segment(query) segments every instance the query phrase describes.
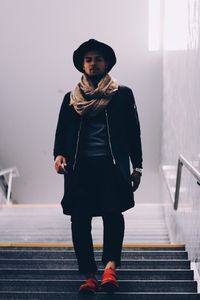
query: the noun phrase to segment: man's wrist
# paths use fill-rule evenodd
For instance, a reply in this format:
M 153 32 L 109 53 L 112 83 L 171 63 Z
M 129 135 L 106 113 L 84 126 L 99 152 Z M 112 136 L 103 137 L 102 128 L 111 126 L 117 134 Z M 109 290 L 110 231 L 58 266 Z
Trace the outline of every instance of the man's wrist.
M 139 173 L 140 175 L 141 177 L 142 175 L 142 173 L 143 169 L 141 168 L 134 168 L 133 171 L 135 171 Z

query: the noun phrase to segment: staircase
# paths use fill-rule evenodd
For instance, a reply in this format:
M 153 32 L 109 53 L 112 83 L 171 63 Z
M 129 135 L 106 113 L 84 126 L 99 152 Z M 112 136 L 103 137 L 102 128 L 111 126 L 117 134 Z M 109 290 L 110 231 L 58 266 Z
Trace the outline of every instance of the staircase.
M 9 244 L 45 243 L 50 244 L 72 244 L 70 217 L 64 216 L 60 205 L 20 205 L 16 205 L 0 207 L 0 243 Z M 125 221 L 125 229 L 124 244 L 169 244 L 170 242 L 163 212 L 163 208 L 161 204 L 138 204 L 134 208 L 129 210 L 124 213 Z M 93 240 L 94 244 L 102 244 L 103 238 L 103 234 L 102 217 L 97 217 L 92 220 L 93 236 Z
M 7 299 L 46 300 L 44 299 L 53 300 L 61 299 L 70 300 L 74 299 L 117 300 L 191 300 L 200 299 L 200 294 L 197 294 L 197 283 L 194 279 L 194 275 L 192 270 L 190 270 L 190 263 L 184 245 L 150 245 L 144 244 L 123 248 L 122 257 L 122 265 L 118 270 L 118 274 L 120 286 L 120 291 L 115 294 L 107 294 L 99 292 L 93 296 L 78 296 L 77 291 L 84 278 L 77 272 L 77 265 L 73 248 L 60 246 L 56 247 L 23 247 L 5 246 L 0 248 L 0 299 Z M 98 277 L 100 281 L 103 266 L 101 264 L 102 248 L 95 248 L 95 255 L 99 268 Z
M 111 300 L 200 300 L 200 296 L 197 292 L 197 283 L 194 279 L 194 272 L 190 268 L 190 263 L 184 245 L 172 245 L 170 241 L 161 204 L 137 204 L 135 208 L 124 213 L 126 225 L 121 267 L 117 270 L 120 284 L 120 291 L 113 295 L 99 292 L 92 297 L 78 296 L 77 292 L 80 285 L 85 279 L 79 274 L 71 239 L 70 221 L 62 213 L 60 205 L 14 205 L 10 207 L 3 207 L 0 213 L 0 300 L 15 300 L 19 299 L 30 300 L 57 300 L 61 299 L 70 300 L 78 299 Z M 102 243 L 102 218 L 93 218 L 93 241 L 95 245 L 95 255 L 99 269 L 98 278 L 100 282 L 103 267 L 101 263 Z

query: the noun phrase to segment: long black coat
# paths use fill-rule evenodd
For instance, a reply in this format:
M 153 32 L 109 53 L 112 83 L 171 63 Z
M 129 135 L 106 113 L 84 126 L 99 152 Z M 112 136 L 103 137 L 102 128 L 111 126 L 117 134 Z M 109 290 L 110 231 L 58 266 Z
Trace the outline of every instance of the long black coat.
M 130 174 L 130 159 L 132 164 L 133 168 L 142 168 L 142 153 L 140 133 L 140 128 L 137 110 L 133 94 L 130 88 L 120 85 L 118 90 L 106 108 L 110 139 L 112 151 L 116 163 L 115 168 L 120 187 L 121 199 L 121 211 L 124 211 L 134 206 L 134 199 Z M 70 215 L 72 210 L 73 202 L 72 195 L 73 177 L 75 176 L 78 165 L 82 142 L 81 140 L 84 129 L 84 116 L 82 117 L 74 110 L 73 106 L 69 106 L 70 98 L 70 93 L 67 93 L 64 98 L 60 111 L 55 137 L 54 150 L 54 158 L 59 155 L 61 155 L 65 157 L 67 161 L 67 174 L 64 175 L 64 195 L 61 203 L 63 208 L 63 213 Z

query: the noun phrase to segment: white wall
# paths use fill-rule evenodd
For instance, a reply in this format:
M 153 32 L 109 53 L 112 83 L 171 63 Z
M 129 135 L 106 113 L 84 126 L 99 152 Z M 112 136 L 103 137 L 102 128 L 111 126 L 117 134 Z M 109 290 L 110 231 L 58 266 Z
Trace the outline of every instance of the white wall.
M 163 123 L 162 146 L 162 163 L 165 164 L 176 165 L 179 153 L 183 154 L 188 160 L 195 161 L 200 161 L 200 137 L 199 133 L 200 109 L 200 103 L 199 99 L 200 91 L 199 77 L 200 59 L 200 7 L 199 0 L 185 0 L 183 1 L 173 0 L 180 4 L 177 13 L 177 20 L 182 18 L 182 14 L 187 14 L 185 18 L 186 26 L 179 29 L 179 31 L 171 32 L 168 26 L 165 27 L 165 35 L 170 36 L 169 41 L 165 46 L 164 53 L 163 80 Z M 183 39 L 177 43 L 176 40 L 177 35 L 182 36 L 185 34 L 186 40 Z M 182 5 L 184 1 L 188 5 L 184 13 Z M 174 3 L 173 1 L 172 13 L 174 14 Z
M 115 49 L 118 61 L 111 74 L 118 79 L 121 84 L 125 84 L 133 88 L 137 103 L 140 117 L 142 133 L 144 158 L 144 170 L 143 183 L 140 190 L 137 194 L 138 201 L 157 201 L 159 196 L 158 192 L 157 177 L 158 168 L 160 161 L 160 135 L 162 84 L 162 73 L 161 52 L 148 52 L 148 0 L 107 1 L 77 0 L 0 0 L 0 33 L 1 37 L 0 74 L 1 78 L 0 99 L 0 165 L 7 167 L 14 165 L 18 167 L 21 176 L 14 181 L 13 197 L 19 202 L 59 202 L 63 191 L 63 178 L 54 172 L 52 155 L 54 136 L 58 113 L 64 94 L 75 86 L 80 78 L 80 74 L 72 65 L 72 53 L 81 43 L 90 38 L 96 38 L 109 44 Z
M 173 20 L 171 14 L 180 22 L 184 19 L 184 26 L 180 26 L 177 32 L 175 26 L 172 32 L 168 26 L 165 27 L 164 36 L 168 35 L 169 39 L 165 45 L 164 54 L 163 81 L 163 122 L 162 145 L 162 164 L 174 166 L 176 171 L 177 162 L 179 154 L 184 155 L 187 160 L 196 168 L 200 171 L 200 102 L 199 98 L 200 92 L 200 80 L 199 76 L 200 64 L 200 0 L 174 0 L 169 15 L 165 15 L 165 20 L 172 24 Z M 172 210 L 172 203 L 169 199 L 168 191 L 164 190 L 163 197 L 166 201 L 165 209 L 168 222 L 174 243 L 184 243 L 189 253 L 189 259 L 196 263 L 200 273 L 200 247 L 199 243 L 200 237 L 200 203 L 199 194 L 200 188 L 197 184 L 197 180 L 183 167 L 181 183 L 181 190 L 179 200 L 179 206 L 177 211 Z M 171 182 L 172 192 L 175 185 L 172 178 Z M 182 35 L 182 41 L 178 40 Z M 164 1 L 169 3 L 169 0 Z

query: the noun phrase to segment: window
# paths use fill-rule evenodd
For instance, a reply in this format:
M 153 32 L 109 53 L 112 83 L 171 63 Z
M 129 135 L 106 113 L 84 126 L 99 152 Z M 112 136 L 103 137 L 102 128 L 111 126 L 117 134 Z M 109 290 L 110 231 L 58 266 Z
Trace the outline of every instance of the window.
M 177 50 L 196 49 L 198 48 L 199 32 L 199 0 L 149 0 L 149 51 L 157 51 L 161 49 L 161 44 L 163 41 L 163 48 L 166 50 Z
M 188 0 L 168 0 L 164 2 L 164 21 L 163 36 L 164 34 L 163 42 L 163 46 L 165 50 L 183 50 L 187 49 L 188 33 Z

